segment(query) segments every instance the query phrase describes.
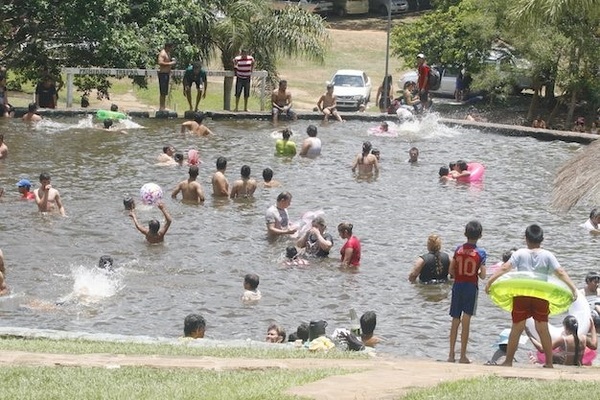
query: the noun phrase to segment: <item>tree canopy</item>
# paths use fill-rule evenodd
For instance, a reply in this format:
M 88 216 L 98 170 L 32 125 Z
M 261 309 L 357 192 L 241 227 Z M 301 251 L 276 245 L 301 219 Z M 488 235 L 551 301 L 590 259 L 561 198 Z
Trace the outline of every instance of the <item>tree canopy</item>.
M 40 67 L 47 67 L 56 74 L 61 66 L 132 68 L 156 68 L 157 54 L 168 40 L 176 43 L 175 55 L 181 62 L 180 68 L 197 59 L 209 60 L 219 53 L 225 69 L 233 69 L 232 59 L 244 45 L 254 53 L 258 68 L 266 69 L 274 78 L 277 73 L 276 63 L 279 56 L 301 56 L 322 61 L 327 43 L 325 24 L 321 17 L 292 6 L 283 10 L 273 10 L 268 0 L 27 0 L 6 0 L 0 8 L 0 32 L 4 39 L 0 44 L 0 62 L 6 67 L 17 70 L 31 79 L 37 77 Z
M 475 76 L 475 85 L 492 92 L 502 85 L 511 85 L 511 80 L 505 75 L 498 75 L 494 69 L 482 62 L 492 46 L 500 43 L 510 46 L 514 53 L 531 62 L 529 72 L 536 94 L 540 93 L 543 85 L 547 97 L 553 98 L 555 86 L 564 94 L 562 104 L 569 104 L 568 120 L 572 118 L 573 109 L 583 101 L 587 102 L 588 113 L 600 106 L 600 19 L 600 0 L 517 0 L 507 3 L 503 0 L 437 0 L 435 11 L 425 15 L 414 23 L 404 23 L 394 29 L 391 42 L 393 54 L 403 58 L 409 65 L 414 64 L 416 53 L 425 53 L 430 63 L 439 65 L 462 64 Z

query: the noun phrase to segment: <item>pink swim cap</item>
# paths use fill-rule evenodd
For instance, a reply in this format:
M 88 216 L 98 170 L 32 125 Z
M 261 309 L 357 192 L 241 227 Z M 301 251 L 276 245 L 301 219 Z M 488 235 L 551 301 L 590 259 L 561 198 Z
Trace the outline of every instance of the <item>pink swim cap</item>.
M 188 164 L 191 165 L 198 165 L 202 162 L 199 159 L 199 153 L 197 150 L 193 149 L 192 149 L 188 151 Z

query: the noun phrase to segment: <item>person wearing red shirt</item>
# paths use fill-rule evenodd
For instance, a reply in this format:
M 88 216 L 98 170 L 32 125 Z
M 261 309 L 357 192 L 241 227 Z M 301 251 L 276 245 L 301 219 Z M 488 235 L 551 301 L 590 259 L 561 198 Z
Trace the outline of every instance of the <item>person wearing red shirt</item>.
M 343 246 L 340 251 L 341 255 L 341 261 L 343 267 L 351 267 L 355 268 L 360 265 L 361 251 L 361 246 L 360 242 L 358 238 L 352 235 L 353 224 L 347 223 L 340 223 L 338 226 L 338 232 L 341 238 L 347 240 Z
M 477 241 L 482 237 L 482 225 L 477 221 L 469 221 L 465 228 L 466 243 L 457 247 L 449 267 L 449 274 L 454 277 L 450 310 L 452 321 L 450 335 L 450 345 L 448 361 L 455 362 L 455 345 L 458 334 L 458 328 L 462 323 L 461 338 L 460 363 L 471 363 L 466 355 L 470 326 L 470 320 L 476 311 L 478 292 L 478 279 L 486 278 L 486 252 L 483 248 L 477 247 Z
M 429 79 L 430 67 L 427 65 L 425 55 L 421 53 L 417 55 L 418 78 L 418 82 L 419 98 L 422 104 L 425 109 L 429 108 L 430 103 L 428 98 L 429 90 Z

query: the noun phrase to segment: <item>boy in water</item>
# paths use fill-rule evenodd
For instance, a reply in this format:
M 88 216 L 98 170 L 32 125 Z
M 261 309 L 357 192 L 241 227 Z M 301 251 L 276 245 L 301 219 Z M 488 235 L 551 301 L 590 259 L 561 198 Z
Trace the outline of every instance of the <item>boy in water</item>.
M 470 320 L 476 311 L 478 292 L 478 278 L 482 279 L 486 278 L 486 271 L 485 264 L 487 256 L 486 251 L 482 248 L 477 247 L 477 241 L 482 235 L 482 225 L 477 221 L 469 221 L 465 228 L 466 243 L 458 247 L 455 251 L 449 267 L 449 274 L 454 277 L 450 313 L 452 320 L 450 335 L 450 345 L 448 362 L 455 362 L 455 346 L 458 334 L 458 329 L 462 322 L 461 338 L 460 363 L 471 363 L 466 354 L 470 328 Z
M 39 212 L 50 212 L 56 210 L 64 217 L 66 213 L 61 200 L 60 194 L 57 189 L 53 188 L 51 184 L 51 178 L 49 174 L 45 173 L 41 173 L 39 177 L 40 187 L 34 190 L 35 199 Z
M 190 314 L 185 317 L 184 322 L 184 337 L 193 339 L 204 338 L 206 326 L 206 321 L 201 315 L 197 314 Z
M 244 278 L 244 283 L 243 285 L 245 290 L 242 296 L 242 302 L 252 302 L 260 300 L 262 296 L 260 290 L 258 290 L 259 280 L 259 276 L 255 274 L 246 274 Z
M 161 230 L 160 223 L 154 219 L 149 222 L 148 228 L 141 226 L 138 221 L 135 213 L 135 209 L 131 210 L 129 215 L 133 220 L 135 226 L 145 237 L 148 242 L 153 244 L 160 243 L 164 241 L 164 237 L 168 230 L 172 222 L 172 219 L 165 206 L 164 203 L 161 202 L 156 205 L 161 211 L 165 218 L 165 223 Z
M 488 281 L 485 290 L 488 294 L 491 284 L 502 275 L 515 268 L 519 271 L 529 271 L 544 276 L 552 273 L 569 286 L 573 294 L 573 301 L 577 298 L 578 290 L 566 272 L 559 264 L 555 256 L 550 252 L 540 248 L 543 240 L 543 229 L 538 225 L 534 224 L 527 227 L 525 233 L 527 248 L 515 251 L 510 258 Z M 517 296 L 513 298 L 512 325 L 508 341 L 506 360 L 501 366 L 512 366 L 513 359 L 517 349 L 519 339 L 525 327 L 526 318 L 534 317 L 536 331 L 540 338 L 541 345 L 545 354 L 545 368 L 553 368 L 552 361 L 553 357 L 552 340 L 548 329 L 549 302 L 540 298 L 525 296 Z

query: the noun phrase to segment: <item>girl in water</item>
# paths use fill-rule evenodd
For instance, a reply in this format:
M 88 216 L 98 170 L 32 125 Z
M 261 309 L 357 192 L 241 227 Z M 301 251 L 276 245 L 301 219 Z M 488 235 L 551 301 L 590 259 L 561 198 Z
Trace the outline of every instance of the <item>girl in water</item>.
M 362 153 L 357 155 L 353 163 L 352 167 L 352 171 L 354 174 L 358 168 L 358 175 L 372 175 L 373 173 L 378 174 L 379 170 L 379 165 L 377 157 L 371 153 L 372 147 L 371 143 L 367 141 L 363 143 L 362 149 Z
M 356 268 L 360 265 L 361 251 L 361 245 L 359 239 L 355 236 L 352 235 L 353 225 L 349 223 L 340 223 L 338 226 L 338 233 L 342 239 L 347 239 L 340 251 L 342 267 Z
M 418 257 L 408 278 L 411 283 L 415 283 L 418 277 L 420 282 L 428 284 L 433 283 L 443 283 L 448 281 L 448 273 L 450 262 L 449 254 L 441 251 L 442 242 L 440 237 L 436 234 L 431 234 L 427 240 L 427 247 L 428 253 L 422 255 Z
M 553 341 L 552 345 L 553 351 L 553 358 L 552 362 L 556 364 L 581 366 L 584 353 L 586 346 L 595 351 L 597 345 L 597 340 L 595 328 L 592 321 L 590 328 L 590 340 L 588 341 L 586 335 L 577 333 L 578 329 L 578 321 L 572 314 L 563 319 L 563 326 L 564 330 L 562 335 Z M 543 350 L 541 343 L 527 332 L 532 343 L 541 353 Z
M 295 246 L 288 246 L 286 249 L 286 257 L 283 263 L 286 266 L 305 266 L 309 265 L 309 261 L 302 257 Z

